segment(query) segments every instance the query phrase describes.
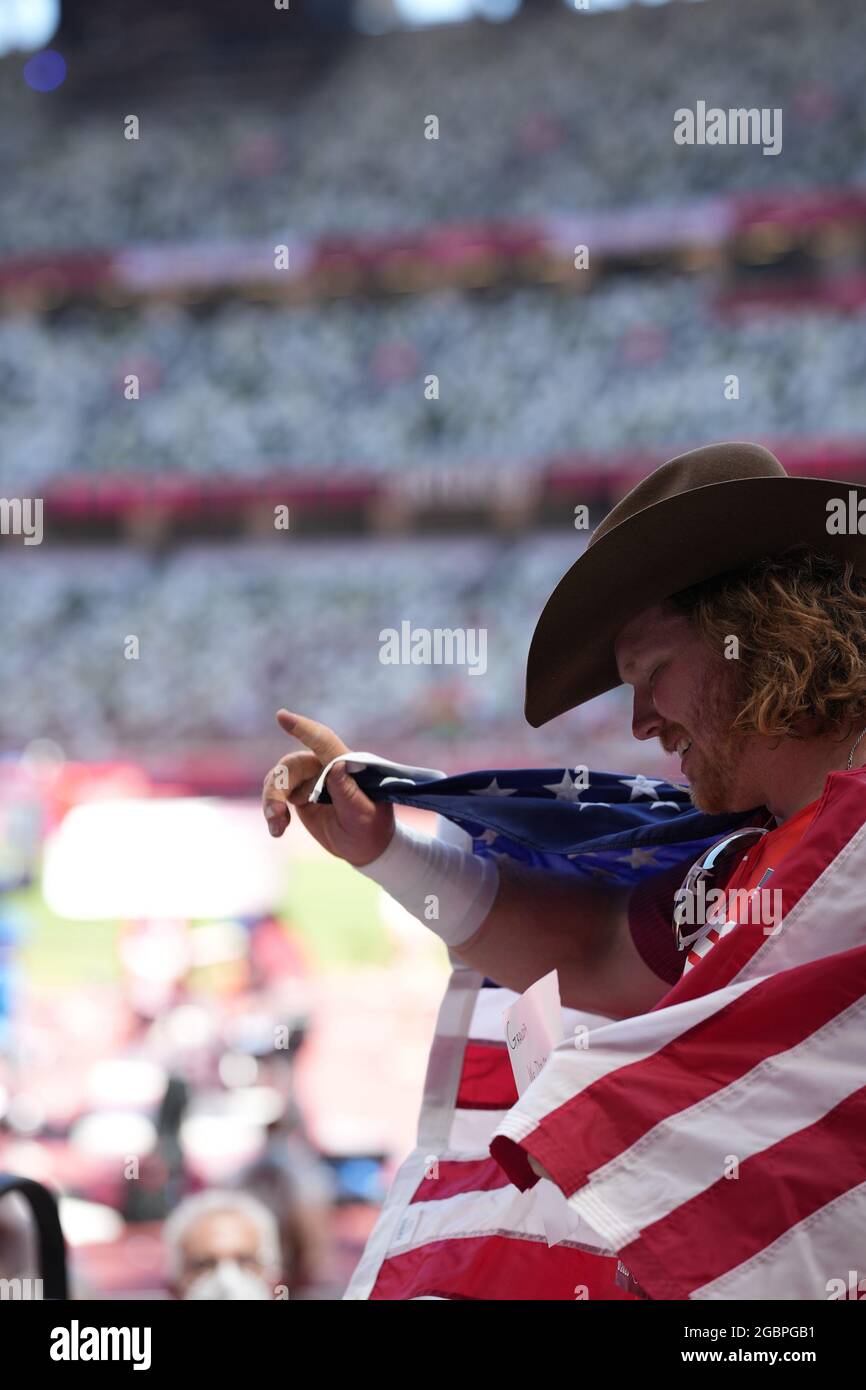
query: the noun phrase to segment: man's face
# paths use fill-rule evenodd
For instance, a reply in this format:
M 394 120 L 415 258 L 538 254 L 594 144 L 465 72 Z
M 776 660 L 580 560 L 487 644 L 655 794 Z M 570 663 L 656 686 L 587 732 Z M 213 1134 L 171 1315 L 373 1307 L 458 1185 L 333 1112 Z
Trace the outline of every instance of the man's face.
M 658 737 L 665 751 L 673 753 L 690 742 L 680 764 L 689 783 L 691 799 L 698 809 L 711 814 L 732 813 L 762 805 L 763 797 L 756 780 L 755 739 L 729 732 L 737 710 L 734 663 L 708 647 L 688 618 L 662 603 L 647 609 L 631 620 L 619 633 L 614 647 L 618 669 L 623 680 L 634 687 L 633 735 L 640 740 Z
M 183 1270 L 177 1284 L 177 1291 L 181 1298 L 187 1297 L 190 1289 L 196 1282 L 213 1276 L 215 1272 L 228 1265 L 239 1269 L 251 1278 L 260 1279 L 264 1275 L 260 1255 L 260 1235 L 253 1223 L 243 1211 L 226 1210 L 210 1212 L 199 1217 L 186 1232 L 182 1244 Z

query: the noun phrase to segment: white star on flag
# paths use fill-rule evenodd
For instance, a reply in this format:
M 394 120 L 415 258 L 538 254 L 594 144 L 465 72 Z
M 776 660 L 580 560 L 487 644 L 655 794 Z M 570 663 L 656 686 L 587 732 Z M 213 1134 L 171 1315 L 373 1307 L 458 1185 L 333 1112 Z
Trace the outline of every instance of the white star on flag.
M 543 784 L 544 788 L 554 793 L 557 799 L 573 803 L 579 802 L 581 791 L 586 789 L 577 783 L 577 780 L 572 778 L 566 768 L 559 784 Z
M 629 854 L 618 856 L 619 862 L 627 863 L 632 868 L 639 868 L 645 865 L 656 865 L 657 862 L 654 851 L 647 851 L 636 847 L 631 850 Z
M 497 832 L 489 828 L 484 830 L 482 834 L 477 838 L 482 842 L 491 847 L 499 837 Z
M 654 779 L 648 778 L 641 774 L 637 774 L 634 778 L 618 779 L 621 784 L 630 788 L 630 801 L 641 796 L 656 797 L 655 788 L 660 785 L 665 785 L 664 779 Z
M 470 794 L 475 795 L 481 795 L 504 796 L 515 794 L 517 788 L 508 789 L 500 787 L 495 776 L 491 783 L 485 788 L 470 790 Z
M 662 801 L 656 800 L 651 803 L 650 809 L 657 809 L 665 807 L 670 807 L 677 810 L 681 809 L 679 802 L 669 801 Z

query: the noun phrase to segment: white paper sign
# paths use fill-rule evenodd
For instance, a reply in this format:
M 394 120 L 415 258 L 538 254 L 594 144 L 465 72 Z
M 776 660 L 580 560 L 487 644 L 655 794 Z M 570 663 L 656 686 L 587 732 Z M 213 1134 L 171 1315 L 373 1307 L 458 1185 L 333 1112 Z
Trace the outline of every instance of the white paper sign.
M 505 1035 L 518 1094 L 522 1094 L 540 1072 L 554 1047 L 563 1040 L 564 1030 L 557 971 L 553 970 L 530 986 L 504 1013 Z

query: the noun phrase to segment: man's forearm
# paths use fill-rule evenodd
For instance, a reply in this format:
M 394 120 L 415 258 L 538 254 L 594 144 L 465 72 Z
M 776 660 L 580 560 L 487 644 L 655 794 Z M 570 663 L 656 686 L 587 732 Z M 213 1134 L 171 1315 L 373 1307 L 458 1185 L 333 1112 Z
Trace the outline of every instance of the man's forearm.
M 563 1004 L 586 1011 L 618 1014 L 617 1000 L 612 997 L 607 965 L 615 948 L 615 938 L 625 918 L 630 889 L 583 883 L 574 876 L 527 867 L 503 858 L 499 860 L 500 884 L 494 903 L 477 933 L 453 951 L 459 958 L 504 986 L 521 992 L 555 967 L 558 971 Z

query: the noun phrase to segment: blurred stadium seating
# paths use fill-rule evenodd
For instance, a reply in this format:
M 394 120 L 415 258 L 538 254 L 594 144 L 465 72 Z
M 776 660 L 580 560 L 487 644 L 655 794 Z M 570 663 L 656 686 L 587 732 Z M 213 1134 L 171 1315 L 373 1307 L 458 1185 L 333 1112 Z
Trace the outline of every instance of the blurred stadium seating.
M 584 296 L 526 287 L 490 297 L 450 292 L 381 301 L 352 300 L 286 309 L 233 301 L 198 316 L 180 306 L 146 305 L 140 310 L 79 309 L 54 317 L 8 316 L 0 320 L 0 385 L 5 401 L 0 437 L 5 487 L 38 488 L 60 475 L 187 475 L 199 479 L 301 475 L 390 477 L 443 464 L 509 466 L 539 472 L 554 455 L 671 450 L 727 435 L 774 439 L 866 439 L 866 313 L 819 307 L 753 309 L 746 316 L 720 313 L 714 277 L 610 277 Z M 139 376 L 141 399 L 125 400 L 122 383 L 129 372 Z M 740 378 L 739 400 L 725 399 L 725 378 L 731 372 Z M 439 376 L 439 399 L 425 398 L 424 381 L 429 372 Z
M 266 235 L 388 232 L 447 220 L 526 217 L 729 191 L 862 183 L 865 176 L 861 54 L 866 42 L 866 14 L 857 0 L 709 0 L 587 14 L 559 9 L 530 10 L 504 26 L 477 23 L 356 39 L 313 70 L 297 95 L 261 53 L 230 75 L 231 103 L 223 101 L 225 72 L 161 88 L 155 66 L 143 137 L 134 145 L 121 140 L 115 106 L 110 121 L 100 106 L 92 62 L 68 83 L 93 110 L 58 130 L 50 103 L 29 94 L 23 129 L 18 73 L 14 59 L 0 65 L 0 166 L 6 212 L 1 241 L 7 250 L 113 245 L 144 240 L 204 240 Z M 733 147 L 683 149 L 671 140 L 673 109 L 692 105 L 699 94 L 711 105 L 784 107 L 785 154 L 768 158 Z M 418 141 L 427 114 L 441 117 L 439 141 Z
M 0 923 L 0 1164 L 62 1186 L 78 1210 L 77 1287 L 127 1294 L 160 1286 L 158 1220 L 182 1188 L 230 1180 L 241 1130 L 252 1160 L 270 1121 L 250 1114 L 259 1088 L 312 1114 L 317 1146 L 361 1164 L 365 1202 L 379 1199 L 382 1167 L 406 1146 L 442 976 L 385 918 L 371 886 L 287 836 L 288 890 L 271 923 L 67 922 L 51 917 L 39 895 L 40 852 L 71 805 L 105 795 L 256 795 L 265 771 L 286 748 L 272 717 L 282 704 L 327 721 L 355 746 L 443 770 L 566 763 L 676 777 L 676 763 L 630 736 L 630 693 L 621 688 L 537 731 L 523 721 L 523 669 L 533 626 L 550 589 L 587 543 L 574 507 L 600 513 L 662 458 L 706 441 L 738 437 L 770 442 L 793 472 L 866 478 L 866 114 L 862 74 L 866 13 L 860 0 L 688 0 L 585 14 L 532 0 L 507 24 L 475 21 L 412 32 L 358 33 L 340 22 L 345 7 L 291 6 L 297 27 L 271 42 L 262 10 L 237 44 L 222 0 L 141 7 L 121 18 L 110 0 L 73 0 L 56 39 L 69 68 L 58 92 L 35 92 L 22 81 L 22 54 L 0 57 L 0 491 L 45 498 L 45 541 L 34 547 L 1 537 L 0 804 L 6 894 L 34 878 Z M 676 146 L 672 112 L 696 102 L 784 109 L 784 151 Z M 486 630 L 485 675 L 450 665 L 383 665 L 380 632 L 412 627 Z M 298 998 L 315 1025 L 296 1093 L 283 1062 L 234 1036 L 293 1015 Z M 166 1009 L 148 1017 L 137 1007 L 131 961 L 162 964 L 199 932 L 200 970 L 136 982 L 166 992 Z M 152 1166 L 133 1207 L 113 1149 L 146 1116 Z M 330 1277 L 343 1284 L 371 1222 L 344 1174 L 340 1257 Z M 178 1073 L 187 1079 L 199 1148 L 158 1110 Z M 140 1063 L 159 1066 L 158 1085 L 135 1106 L 125 1093 Z M 117 1064 L 111 1093 L 97 1104 L 86 1088 L 103 1063 Z M 126 113 L 139 114 L 140 139 L 122 138 Z M 277 505 L 291 508 L 290 529 L 274 530 Z M 589 270 L 574 268 L 575 245 L 589 246 Z M 274 269 L 275 246 L 289 247 L 289 271 Z M 439 140 L 423 139 L 429 115 L 439 117 Z M 15 961 L 27 959 L 25 1001 Z
M 4 598 L 8 614 L 4 677 L 17 696 L 5 712 L 4 731 L 10 746 L 22 747 L 40 727 L 74 759 L 181 755 L 188 748 L 253 743 L 265 758 L 275 710 L 288 701 L 351 733 L 364 747 L 376 742 L 393 756 L 406 747 L 430 757 L 454 744 L 499 745 L 508 759 L 510 737 L 520 717 L 524 657 L 538 608 L 584 542 L 574 536 L 532 536 L 513 543 L 490 536 L 459 539 L 299 540 L 286 547 L 245 544 L 181 547 L 156 560 L 114 547 L 107 572 L 104 549 L 64 547 L 47 554 L 24 551 L 3 561 Z M 414 627 L 441 628 L 444 613 L 451 628 L 484 628 L 487 632 L 486 672 L 475 678 L 456 665 L 382 665 L 380 632 L 408 620 Z M 139 636 L 140 658 L 124 661 L 123 645 L 128 633 Z M 545 741 L 554 759 L 559 731 Z M 44 682 L 46 660 L 53 676 Z
M 139 76 L 140 140 L 121 138 L 116 108 L 70 54 L 68 89 L 51 101 L 22 87 L 16 57 L 0 59 L 0 106 L 16 118 L 0 137 L 6 208 L 0 264 L 0 468 L 6 489 L 45 493 L 50 547 L 0 559 L 15 637 L 3 653 L 3 676 L 19 693 L 0 726 L 3 747 L 45 734 L 76 758 L 245 748 L 252 786 L 277 702 L 314 709 L 356 737 L 387 737 L 393 755 L 407 738 L 416 757 L 461 759 L 488 735 L 516 755 L 555 748 L 559 731 L 527 734 L 519 707 L 522 664 L 534 613 L 582 541 L 570 525 L 575 503 L 602 504 L 659 458 L 715 437 L 764 438 L 803 471 L 818 471 L 829 448 L 862 468 L 866 436 L 863 390 L 866 238 L 859 71 L 865 14 L 852 0 L 708 3 L 582 15 L 536 7 L 504 26 L 475 23 L 340 41 L 287 93 L 261 47 L 231 72 L 231 101 L 222 100 L 225 65 L 164 89 Z M 378 534 L 401 497 L 457 475 L 472 478 L 494 509 L 504 475 L 521 478 L 539 494 L 501 535 L 502 516 L 479 515 L 476 538 L 442 539 L 458 521 L 440 495 L 436 538 L 411 539 L 412 512 L 395 511 L 404 539 Z M 491 668 L 480 682 L 441 668 L 382 668 L 377 632 L 404 619 L 459 628 L 480 612 L 491 635 Z M 671 112 L 697 93 L 724 105 L 756 100 L 785 108 L 784 152 L 675 146 Z M 293 488 L 343 485 L 363 493 L 292 510 L 293 535 L 266 543 L 251 501 L 297 501 Z M 326 269 L 286 287 L 260 268 L 282 240 Z M 172 526 L 146 498 L 148 481 L 185 486 Z M 582 280 L 568 259 L 579 232 L 590 228 L 594 270 Z M 48 632 L 62 710 L 37 675 Z M 112 506 L 123 514 L 108 546 L 87 549 Z M 219 547 L 228 522 L 207 501 L 219 483 L 238 538 Z M 117 665 L 126 633 L 142 638 L 141 660 Z M 428 113 L 440 114 L 440 140 L 422 139 Z M 114 506 L 109 489 L 126 480 L 139 489 Z M 748 18 L 750 44 L 734 50 L 730 35 Z M 600 742 L 596 761 L 621 750 Z M 134 374 L 140 399 L 123 395 Z

